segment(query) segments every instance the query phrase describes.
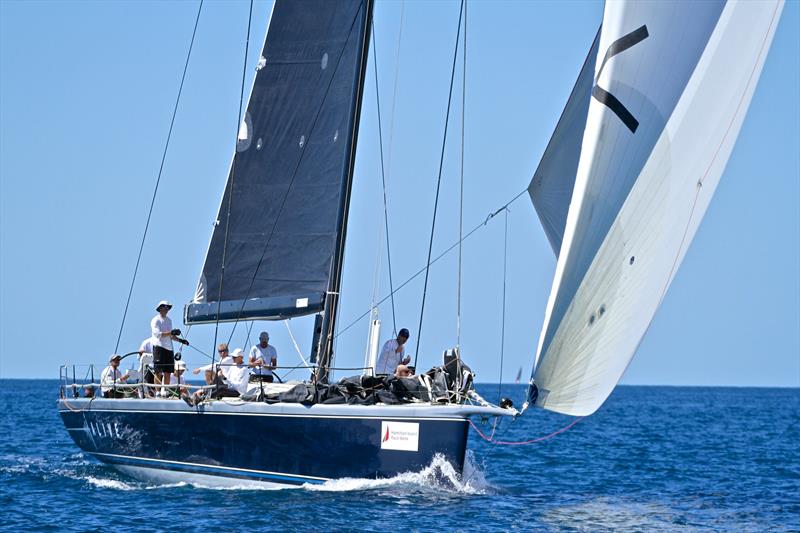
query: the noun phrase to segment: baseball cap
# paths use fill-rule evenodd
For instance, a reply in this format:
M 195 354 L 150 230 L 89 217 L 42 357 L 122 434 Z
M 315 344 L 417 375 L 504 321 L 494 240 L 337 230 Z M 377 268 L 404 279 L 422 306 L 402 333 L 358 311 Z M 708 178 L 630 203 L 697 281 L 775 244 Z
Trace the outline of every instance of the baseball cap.
M 112 354 L 109 358 L 109 362 L 110 362 L 116 359 L 117 360 L 121 360 L 121 356 L 118 354 Z
M 262 331 L 259 335 L 259 339 L 268 340 L 269 340 L 269 335 L 266 331 Z
M 240 348 L 238 348 L 234 350 L 231 355 L 233 358 L 241 356 L 242 358 L 244 355 L 244 353 L 242 349 Z
M 408 338 L 410 337 L 409 330 L 405 328 L 403 328 L 399 331 L 398 336 L 400 336 Z

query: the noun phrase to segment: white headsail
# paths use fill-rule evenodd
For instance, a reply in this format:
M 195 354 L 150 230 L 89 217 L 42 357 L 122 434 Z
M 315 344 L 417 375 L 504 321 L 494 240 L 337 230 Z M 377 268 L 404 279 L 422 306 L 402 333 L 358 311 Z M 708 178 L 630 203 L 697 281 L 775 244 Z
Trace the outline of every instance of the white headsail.
M 606 400 L 626 369 L 663 298 L 698 227 L 730 155 L 763 66 L 783 5 L 782 0 L 764 0 L 757 2 L 667 2 L 607 1 L 594 69 L 595 75 L 573 190 L 566 217 L 554 281 L 539 342 L 533 378 L 539 392 L 537 406 L 569 415 L 590 415 Z

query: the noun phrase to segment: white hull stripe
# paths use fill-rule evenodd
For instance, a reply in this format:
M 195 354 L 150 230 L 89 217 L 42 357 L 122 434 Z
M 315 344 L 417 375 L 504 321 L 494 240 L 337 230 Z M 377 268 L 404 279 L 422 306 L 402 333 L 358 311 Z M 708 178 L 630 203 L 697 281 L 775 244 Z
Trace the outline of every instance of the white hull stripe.
M 95 452 L 88 452 L 105 462 L 114 463 L 130 466 L 139 466 L 219 476 L 249 479 L 267 479 L 285 483 L 298 484 L 306 483 L 321 484 L 330 478 L 316 477 L 240 468 L 217 466 L 177 461 L 128 456 L 124 455 Z

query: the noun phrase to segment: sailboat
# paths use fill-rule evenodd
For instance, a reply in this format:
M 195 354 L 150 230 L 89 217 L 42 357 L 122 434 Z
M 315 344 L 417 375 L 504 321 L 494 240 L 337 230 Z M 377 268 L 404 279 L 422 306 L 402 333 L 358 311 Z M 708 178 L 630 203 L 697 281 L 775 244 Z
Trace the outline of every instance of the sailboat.
M 141 479 L 239 484 L 242 480 L 277 486 L 311 484 L 344 477 L 388 477 L 427 466 L 439 454 L 460 471 L 464 465 L 470 418 L 519 417 L 531 406 L 578 417 L 593 414 L 612 392 L 635 353 L 690 244 L 726 165 L 758 80 L 783 7 L 782 0 L 754 2 L 606 2 L 602 22 L 561 117 L 527 190 L 558 261 L 524 404 L 517 410 L 508 401 L 494 406 L 474 392 L 469 371 L 457 350 L 446 350 L 441 369 L 448 374 L 444 395 L 427 394 L 407 402 L 328 403 L 312 397 L 307 401 L 263 401 L 263 393 L 233 401 L 210 400 L 191 406 L 169 398 L 85 398 L 78 383 L 63 383 L 58 409 L 67 430 L 79 448 L 101 461 Z M 184 308 L 184 324 L 191 325 L 315 316 L 311 360 L 316 364 L 307 391 L 329 386 L 350 199 L 373 7 L 373 0 L 276 0 L 196 293 Z

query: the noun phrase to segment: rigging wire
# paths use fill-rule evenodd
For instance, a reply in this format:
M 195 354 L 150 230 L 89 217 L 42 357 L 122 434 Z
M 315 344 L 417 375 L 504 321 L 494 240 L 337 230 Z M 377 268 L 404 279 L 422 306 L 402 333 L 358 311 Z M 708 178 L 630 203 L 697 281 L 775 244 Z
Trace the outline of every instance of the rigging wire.
M 128 311 L 143 252 L 143 249 L 151 220 L 155 202 L 157 195 L 169 146 L 177 112 L 191 55 L 198 25 L 203 5 L 203 0 L 200 0 L 188 51 L 172 115 L 156 181 L 140 246 L 135 267 L 126 302 L 124 311 L 115 346 L 114 352 L 115 354 L 118 350 Z
M 504 211 L 504 245 L 503 268 L 503 281 L 501 323 L 501 336 L 500 359 L 498 395 L 498 404 L 501 401 L 504 358 L 505 338 L 506 308 L 506 292 L 507 272 L 508 240 L 508 215 L 509 211 L 507 207 Z
M 255 323 L 255 321 L 251 321 L 248 325 L 245 344 L 245 349 L 250 346 L 250 338 L 253 327 Z
M 467 0 L 464 0 L 464 30 L 462 58 L 463 56 L 462 77 L 461 128 L 460 174 L 459 222 L 458 270 L 457 283 L 457 296 L 456 345 L 460 352 L 461 326 L 462 281 L 462 258 L 463 214 L 464 184 L 464 163 L 465 141 L 465 116 L 466 82 L 467 46 Z
M 492 444 L 513 446 L 533 444 L 547 440 L 569 430 L 586 417 L 579 417 L 574 419 L 571 423 L 545 436 L 525 441 L 500 441 L 494 439 L 494 430 L 491 436 L 487 436 L 474 424 L 472 420 L 469 420 L 469 423 L 472 427 L 479 435 L 483 439 Z
M 389 139 L 387 153 L 387 176 L 391 178 L 392 168 L 393 145 L 395 113 L 397 98 L 397 92 L 399 83 L 400 57 L 401 44 L 403 31 L 404 15 L 404 9 L 405 1 L 401 0 L 398 35 L 395 54 L 395 67 L 393 83 L 392 99 L 390 112 Z
M 450 84 L 440 159 L 439 166 L 435 199 L 431 228 L 431 233 L 429 241 L 429 247 L 425 271 L 425 278 L 421 305 L 419 325 L 417 331 L 417 339 L 415 349 L 414 367 L 416 368 L 419 351 L 429 275 L 429 270 L 433 245 L 441 182 L 449 121 L 453 89 L 460 37 L 462 20 L 464 9 L 464 0 L 462 0 L 460 7 L 455 47 L 451 72 Z
M 381 173 L 383 197 L 384 225 L 385 229 L 386 248 L 390 289 L 390 293 L 393 293 L 393 279 L 392 275 L 391 250 L 389 235 L 387 192 L 386 180 L 384 162 L 384 155 L 382 133 L 382 126 L 380 106 L 379 88 L 377 64 L 377 42 L 375 34 L 375 23 L 371 25 L 372 32 L 373 54 L 373 60 L 376 102 L 378 126 L 379 149 L 380 153 Z M 397 331 L 394 295 L 391 300 L 393 330 L 396 335 Z
M 234 156 L 232 161 L 230 177 L 228 184 L 228 198 L 222 256 L 220 272 L 220 283 L 217 306 L 214 336 L 214 343 L 212 349 L 212 357 L 215 357 L 218 337 L 219 322 L 222 296 L 223 290 L 226 258 L 230 223 L 230 218 L 235 178 L 236 156 L 236 147 L 238 143 L 241 126 L 246 74 L 247 72 L 247 60 L 249 52 L 249 43 L 251 31 L 253 4 L 253 0 L 250 0 L 249 12 L 241 84 L 239 105 L 236 126 L 236 134 L 234 148 Z M 227 343 L 230 344 L 230 337 Z
M 493 212 L 489 213 L 485 219 L 474 227 L 460 239 L 447 248 L 399 285 L 394 292 L 398 292 L 419 276 L 426 271 L 426 269 L 433 265 L 458 246 L 459 242 L 465 241 L 480 229 L 485 226 L 497 215 L 526 193 L 528 189 L 524 189 L 516 195 L 502 206 Z M 338 336 L 344 333 L 357 324 L 360 320 L 369 315 L 372 311 L 372 307 L 357 317 L 353 320 L 336 335 Z M 379 305 L 389 299 L 391 295 L 387 295 L 373 305 Z

